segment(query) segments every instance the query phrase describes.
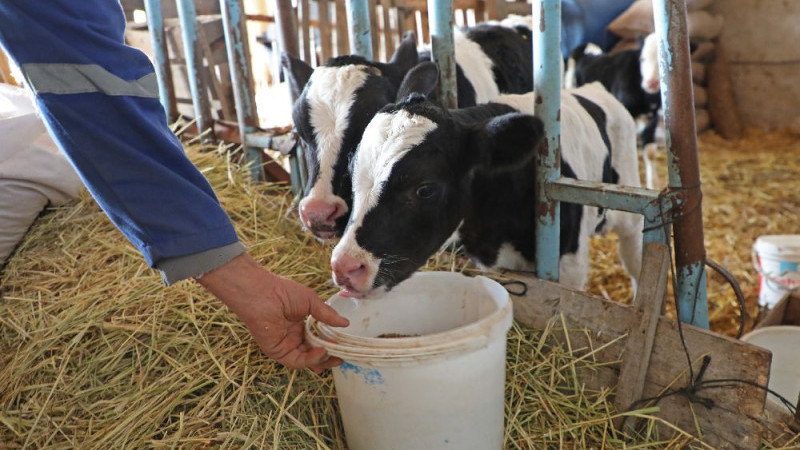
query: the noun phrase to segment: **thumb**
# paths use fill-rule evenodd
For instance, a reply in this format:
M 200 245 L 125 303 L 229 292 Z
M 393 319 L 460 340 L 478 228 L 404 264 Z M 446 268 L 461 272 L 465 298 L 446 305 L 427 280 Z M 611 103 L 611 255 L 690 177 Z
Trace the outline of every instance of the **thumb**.
M 320 300 L 316 301 L 312 301 L 310 305 L 310 312 L 313 317 L 321 322 L 331 326 L 344 327 L 349 325 L 349 320 L 340 315 L 330 306 Z

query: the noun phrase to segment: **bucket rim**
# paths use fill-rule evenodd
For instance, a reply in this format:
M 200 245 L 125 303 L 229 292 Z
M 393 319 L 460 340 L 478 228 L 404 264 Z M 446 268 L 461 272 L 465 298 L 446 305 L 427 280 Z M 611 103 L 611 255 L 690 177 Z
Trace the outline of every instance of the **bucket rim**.
M 314 331 L 318 322 L 311 317 L 306 323 L 306 337 L 312 346 L 322 347 L 331 355 L 346 361 L 376 366 L 381 365 L 391 365 L 407 363 L 416 363 L 454 353 L 465 353 L 487 347 L 498 334 L 506 335 L 512 324 L 511 304 L 509 303 L 498 311 L 503 313 L 497 322 L 492 324 L 490 333 L 468 337 L 438 344 L 404 348 L 394 348 L 364 347 L 348 344 L 343 344 L 330 341 L 318 335 Z M 502 324 L 502 333 L 495 328 Z M 392 339 L 373 338 L 383 340 L 398 340 Z
M 766 334 L 788 334 L 800 337 L 800 326 L 796 325 L 773 325 L 769 326 L 766 326 L 752 330 L 741 337 L 742 341 L 748 342 L 755 337 Z
M 796 256 L 796 261 L 800 261 L 800 234 L 776 234 L 774 235 L 762 235 L 757 237 L 753 245 L 753 251 L 761 257 L 768 257 Z
M 453 352 L 462 352 L 474 348 L 485 347 L 500 329 L 506 335 L 513 321 L 513 304 L 506 290 L 497 282 L 487 277 L 477 276 L 472 277 L 488 288 L 502 289 L 505 294 L 504 301 L 497 305 L 497 309 L 476 321 L 452 329 L 420 336 L 397 338 L 362 337 L 341 333 L 335 333 L 333 328 L 319 322 L 313 317 L 308 318 L 305 325 L 305 334 L 311 345 L 325 348 L 329 354 L 350 361 L 357 359 L 370 362 L 416 360 Z
M 343 344 L 350 344 L 375 348 L 407 348 L 412 346 L 419 347 L 427 346 L 421 344 L 427 342 L 429 347 L 438 342 L 451 342 L 466 336 L 472 336 L 475 329 L 485 326 L 494 315 L 501 315 L 501 310 L 505 304 L 510 304 L 511 300 L 504 288 L 494 280 L 483 276 L 468 277 L 456 272 L 440 272 L 422 272 L 415 275 L 418 279 L 430 276 L 444 274 L 467 278 L 478 282 L 487 290 L 494 290 L 504 293 L 504 302 L 495 302 L 496 309 L 484 317 L 474 322 L 440 332 L 417 336 L 401 337 L 388 339 L 384 338 L 360 336 L 339 331 L 335 328 L 322 323 L 316 325 L 320 335 L 331 341 Z M 326 303 L 333 301 L 338 296 L 333 296 Z

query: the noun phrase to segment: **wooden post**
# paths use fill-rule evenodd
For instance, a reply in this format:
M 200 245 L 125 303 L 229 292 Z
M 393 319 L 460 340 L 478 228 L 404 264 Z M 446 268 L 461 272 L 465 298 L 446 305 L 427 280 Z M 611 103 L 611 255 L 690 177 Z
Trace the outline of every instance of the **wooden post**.
M 330 4 L 329 0 L 318 0 L 318 11 L 319 15 L 318 26 L 320 38 L 320 60 L 318 61 L 319 65 L 325 64 L 333 55 L 330 16 Z
M 713 407 L 693 406 L 690 399 L 682 395 L 663 397 L 658 404 L 657 416 L 702 440 L 713 448 L 758 449 L 764 427 L 766 392 L 756 385 L 764 386 L 768 384 L 771 355 L 768 350 L 684 323 L 680 334 L 677 321 L 664 316 L 655 318 L 659 307 L 645 306 L 645 298 L 653 299 L 662 290 L 664 263 L 652 255 L 655 247 L 649 245 L 642 272 L 636 307 L 598 298 L 519 272 L 508 272 L 505 276 L 527 284 L 527 293 L 521 297 L 513 297 L 515 319 L 523 325 L 544 329 L 555 324 L 563 324 L 565 334 L 553 333 L 554 337 L 570 344 L 578 357 L 590 351 L 595 359 L 608 364 L 594 370 L 578 373 L 582 383 L 587 389 L 617 388 L 624 397 L 616 401 L 630 404 L 629 399 L 658 396 L 668 389 L 677 389 L 686 386 L 688 364 L 683 342 L 688 346 L 688 357 L 695 365 L 708 354 L 711 358 L 703 380 L 744 380 L 727 388 L 709 388 L 697 392 L 697 396 L 713 401 Z M 650 347 L 649 365 L 627 360 L 638 357 L 634 350 L 640 347 L 639 356 Z M 626 379 L 638 384 L 643 372 L 644 376 L 643 388 L 639 393 L 623 391 L 631 388 Z M 673 435 L 675 430 L 660 426 L 663 438 Z M 648 318 L 652 322 L 631 327 L 639 317 Z M 645 339 L 635 336 L 646 336 L 652 332 L 654 336 L 651 346 Z M 621 361 L 620 371 L 614 361 Z
M 645 249 L 640 279 L 633 305 L 634 311 L 630 317 L 629 330 L 622 361 L 615 401 L 615 406 L 618 411 L 626 411 L 642 397 L 649 367 L 658 319 L 662 313 L 667 291 L 669 264 L 669 249 L 665 244 L 649 243 Z M 622 417 L 617 417 L 616 426 L 621 427 Z M 628 420 L 628 424 L 634 423 Z

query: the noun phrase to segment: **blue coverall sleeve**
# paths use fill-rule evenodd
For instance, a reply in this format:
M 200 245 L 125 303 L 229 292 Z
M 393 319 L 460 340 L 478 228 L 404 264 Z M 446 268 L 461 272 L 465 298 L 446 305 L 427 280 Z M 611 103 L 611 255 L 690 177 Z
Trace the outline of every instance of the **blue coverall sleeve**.
M 20 67 L 36 97 L 37 105 L 53 137 L 67 155 L 89 191 L 112 221 L 143 255 L 150 266 L 161 269 L 165 282 L 196 276 L 223 264 L 244 251 L 228 217 L 221 207 L 209 183 L 186 156 L 180 143 L 168 128 L 164 111 L 159 102 L 153 66 L 144 53 L 124 44 L 125 19 L 117 0 L 51 0 L 45 3 L 28 0 L 1 0 L 0 5 L 0 44 Z

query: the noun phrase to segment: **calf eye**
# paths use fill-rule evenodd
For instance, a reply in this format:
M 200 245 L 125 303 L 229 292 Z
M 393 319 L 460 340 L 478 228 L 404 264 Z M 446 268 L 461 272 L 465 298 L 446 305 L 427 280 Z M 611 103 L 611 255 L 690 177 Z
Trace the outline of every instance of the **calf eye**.
M 417 189 L 416 192 L 417 197 L 424 200 L 429 199 L 433 197 L 437 194 L 438 190 L 436 186 L 432 183 L 421 184 Z

